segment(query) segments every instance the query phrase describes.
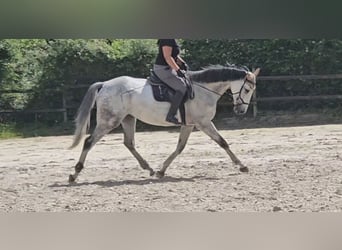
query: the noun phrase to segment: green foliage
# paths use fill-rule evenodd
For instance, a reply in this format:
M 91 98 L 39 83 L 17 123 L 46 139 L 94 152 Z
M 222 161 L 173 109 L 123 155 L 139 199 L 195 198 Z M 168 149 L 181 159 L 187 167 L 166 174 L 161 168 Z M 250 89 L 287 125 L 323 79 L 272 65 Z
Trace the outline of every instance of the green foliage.
M 185 52 L 185 57 L 192 70 L 197 70 L 204 66 L 215 64 L 219 64 L 223 65 L 229 63 L 240 65 L 244 65 L 251 69 L 261 67 L 261 75 L 274 75 L 335 74 L 342 73 L 342 40 L 310 39 L 289 39 L 245 40 L 207 40 L 184 40 L 181 45 Z M 342 94 L 342 85 L 340 80 L 326 81 L 299 81 L 293 81 L 281 82 L 277 81 L 271 82 L 266 82 L 259 81 L 257 91 L 259 97 L 278 96 L 310 95 L 335 94 Z
M 11 123 L 5 124 L 0 123 L 0 139 L 6 139 L 10 138 L 19 137 L 23 135 L 18 132 L 17 131 L 15 127 L 15 124 Z
M 41 67 L 41 62 L 43 61 L 46 54 L 46 46 L 44 40 L 39 40 L 35 39 L 31 40 L 25 39 L 11 39 L 7 40 L 0 40 L 0 90 L 16 90 L 23 91 L 32 89 L 36 84 L 42 72 Z M 25 94 L 7 94 L 0 96 L 0 100 L 1 109 L 23 109 L 28 103 L 30 96 L 24 93 Z
M 204 66 L 212 64 L 224 64 L 229 63 L 241 65 L 245 65 L 251 68 L 262 67 L 262 75 L 283 75 L 306 74 L 331 74 L 342 73 L 342 67 L 340 67 L 342 60 L 342 40 L 327 40 L 291 39 L 243 40 L 239 39 L 231 40 L 207 40 L 183 40 L 182 46 L 185 52 L 185 57 L 194 70 L 199 69 Z
M 35 94 L 27 107 L 39 107 L 52 108 L 61 107 L 61 100 L 62 90 L 66 87 L 81 84 L 89 85 L 97 81 L 104 81 L 124 74 L 140 77 L 145 77 L 152 64 L 152 60 L 155 56 L 156 50 L 154 50 L 150 40 L 107 40 L 103 39 L 91 40 L 66 40 L 51 40 L 47 41 L 49 45 L 46 58 L 42 64 L 42 74 L 35 88 Z M 78 103 L 84 94 L 78 91 L 72 93 L 72 98 L 77 100 L 70 100 Z
M 62 108 L 62 93 L 65 88 L 81 84 L 89 85 L 97 81 L 104 81 L 122 75 L 127 75 L 146 78 L 154 62 L 157 52 L 156 40 L 119 39 L 6 39 L 0 40 L 0 110 L 7 109 L 21 110 L 26 109 Z M 211 39 L 195 40 L 180 40 L 182 47 L 182 55 L 193 71 L 212 64 L 224 64 L 229 63 L 247 66 L 251 69 L 261 66 L 261 75 L 330 74 L 342 73 L 342 40 L 332 39 L 249 39 L 215 40 Z M 342 94 L 342 86 L 341 81 L 303 81 L 274 82 L 258 81 L 258 96 L 262 97 L 275 96 L 302 95 Z M 87 89 L 68 90 L 68 105 L 78 105 Z M 47 124 L 60 120 L 60 114 L 51 114 L 38 116 Z M 24 93 L 1 93 L 4 90 L 18 90 Z M 265 108 L 287 108 L 280 105 L 265 105 Z M 35 118 L 31 115 L 22 117 L 24 122 Z M 230 101 L 225 96 L 222 101 Z M 302 102 L 297 103 L 301 106 L 305 106 Z
M 153 65 L 155 58 L 157 54 L 157 48 L 155 40 L 120 40 L 116 42 L 121 44 L 121 59 L 118 63 L 117 68 L 117 75 L 130 75 L 130 76 L 146 78 L 148 76 L 149 72 Z
M 65 88 L 81 84 L 89 85 L 97 81 L 104 81 L 122 75 L 127 75 L 139 77 L 146 77 L 152 65 L 157 52 L 155 40 L 117 39 L 113 40 L 105 39 L 93 39 L 89 40 L 81 39 L 6 39 L 0 41 L 0 106 L 0 110 L 9 109 L 18 110 L 56 108 L 62 108 L 62 95 Z M 68 105 L 78 105 L 81 100 L 86 89 L 68 90 Z M 49 123 L 59 118 L 57 113 L 55 119 L 53 115 L 45 115 L 40 118 Z M 32 121 L 35 116 L 23 116 L 23 120 Z M 21 93 L 1 93 L 3 90 L 8 91 L 23 92 Z M 10 120 L 7 115 L 1 115 L 3 120 Z
M 6 64 L 9 60 L 11 57 L 9 46 L 8 42 L 4 40 L 0 40 L 0 80 L 1 80 L 5 77 L 6 69 Z M 1 81 L 0 83 L 1 85 Z

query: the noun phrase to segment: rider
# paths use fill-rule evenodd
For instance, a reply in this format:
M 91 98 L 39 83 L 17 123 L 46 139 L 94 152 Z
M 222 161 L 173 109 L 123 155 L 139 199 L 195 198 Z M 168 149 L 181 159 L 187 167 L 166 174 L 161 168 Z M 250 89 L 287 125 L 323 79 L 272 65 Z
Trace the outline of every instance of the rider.
M 159 39 L 157 43 L 159 47 L 159 52 L 156 59 L 153 69 L 156 75 L 170 87 L 176 91 L 174 95 L 171 99 L 171 106 L 167 115 L 166 121 L 179 125 L 181 124 L 175 116 L 187 90 L 185 80 L 185 72 L 188 67 L 184 60 L 179 56 L 180 48 L 175 39 Z

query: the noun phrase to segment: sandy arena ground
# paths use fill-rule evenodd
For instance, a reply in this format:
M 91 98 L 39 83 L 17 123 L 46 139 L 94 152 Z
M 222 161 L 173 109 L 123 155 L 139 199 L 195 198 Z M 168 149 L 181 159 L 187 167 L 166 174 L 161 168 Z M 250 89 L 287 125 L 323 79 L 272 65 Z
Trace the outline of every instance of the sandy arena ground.
M 149 176 L 148 172 L 141 169 L 135 159 L 122 143 L 123 135 L 120 133 L 108 135 L 95 146 L 88 156 L 85 167 L 76 184 L 68 185 L 68 175 L 74 172 L 73 167 L 77 161 L 82 147 L 71 150 L 67 149 L 72 140 L 71 136 L 0 140 L 0 211 L 223 211 L 277 211 L 281 212 L 302 211 L 342 211 L 342 125 L 231 130 L 220 130 L 221 134 L 226 138 L 232 150 L 249 169 L 249 173 L 240 173 L 223 150 L 203 133 L 198 131 L 192 133 L 187 146 L 183 152 L 170 166 L 164 178 L 160 180 Z M 142 132 L 136 134 L 136 148 L 145 158 L 153 169 L 158 170 L 160 165 L 175 148 L 178 138 L 178 132 Z

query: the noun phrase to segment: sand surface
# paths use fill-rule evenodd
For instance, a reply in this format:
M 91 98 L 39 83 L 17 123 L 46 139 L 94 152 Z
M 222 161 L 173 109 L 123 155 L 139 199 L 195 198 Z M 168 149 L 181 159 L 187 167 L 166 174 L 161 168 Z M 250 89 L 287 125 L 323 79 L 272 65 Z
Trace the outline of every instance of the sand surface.
M 221 130 L 220 132 L 230 145 L 231 149 L 246 166 L 250 168 L 250 173 L 240 173 L 223 150 L 203 133 L 198 131 L 193 132 L 184 151 L 170 166 L 162 180 L 149 176 L 148 172 L 141 169 L 135 159 L 122 143 L 123 137 L 121 133 L 107 135 L 93 149 L 89 154 L 85 166 L 75 185 L 68 185 L 68 177 L 79 157 L 81 146 L 71 150 L 67 149 L 72 140 L 71 136 L 29 138 L 4 140 L 0 140 L 0 211 L 182 211 L 261 211 L 265 212 L 316 211 L 342 211 L 342 125 L 317 126 L 231 130 Z M 141 132 L 136 134 L 136 147 L 153 169 L 158 170 L 161 164 L 175 148 L 178 140 L 178 132 Z

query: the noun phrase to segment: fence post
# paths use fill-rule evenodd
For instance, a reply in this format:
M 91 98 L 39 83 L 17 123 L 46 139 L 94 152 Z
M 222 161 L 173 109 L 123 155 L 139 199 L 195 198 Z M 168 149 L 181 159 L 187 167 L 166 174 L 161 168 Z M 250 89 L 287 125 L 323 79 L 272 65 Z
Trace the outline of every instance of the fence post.
M 66 101 L 65 90 L 63 90 L 62 95 L 62 103 L 64 111 L 63 112 L 63 120 L 66 124 L 67 120 L 67 110 Z
M 257 101 L 256 88 L 253 94 L 253 117 L 256 118 L 257 116 Z

